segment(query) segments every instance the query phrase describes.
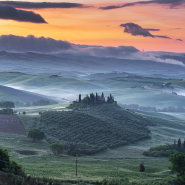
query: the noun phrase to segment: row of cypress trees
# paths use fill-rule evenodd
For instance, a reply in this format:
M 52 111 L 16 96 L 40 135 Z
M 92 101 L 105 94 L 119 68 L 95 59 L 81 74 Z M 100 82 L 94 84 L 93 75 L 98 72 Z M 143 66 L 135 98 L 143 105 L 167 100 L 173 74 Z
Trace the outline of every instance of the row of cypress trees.
M 95 96 L 94 93 L 90 93 L 90 97 L 89 95 L 85 95 L 87 96 L 82 100 L 81 94 L 79 94 L 79 97 L 78 102 L 81 103 L 82 101 L 86 103 L 88 105 L 93 106 L 98 104 L 109 103 L 114 103 L 114 97 L 110 94 L 111 95 L 107 97 L 107 101 L 105 101 L 104 93 L 102 92 L 101 96 L 97 95 L 99 94 L 97 92 Z

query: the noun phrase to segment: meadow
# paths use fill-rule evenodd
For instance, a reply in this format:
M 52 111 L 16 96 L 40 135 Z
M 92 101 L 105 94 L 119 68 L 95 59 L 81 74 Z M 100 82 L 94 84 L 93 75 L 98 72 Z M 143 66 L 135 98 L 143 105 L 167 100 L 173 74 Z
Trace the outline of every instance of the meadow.
M 68 180 L 89 181 L 100 181 L 104 179 L 123 178 L 127 178 L 131 181 L 140 183 L 142 182 L 149 183 L 170 178 L 168 172 L 168 166 L 171 164 L 168 162 L 168 158 L 138 158 L 140 159 L 128 158 L 111 159 L 109 158 L 90 158 L 83 156 L 78 158 L 78 174 L 76 178 L 76 158 L 74 157 L 63 154 L 59 156 L 53 156 L 49 150 L 48 142 L 44 141 L 41 141 L 37 143 L 33 143 L 30 138 L 23 136 L 3 134 L 0 134 L 1 146 L 7 148 L 10 154 L 12 159 L 22 164 L 25 170 L 26 174 L 33 176 L 42 177 L 48 177 L 56 179 Z M 143 160 L 146 170 L 147 171 L 143 173 L 139 172 L 139 165 Z M 19 151 L 35 151 L 34 156 L 32 152 L 29 154 L 25 152 L 24 154 Z

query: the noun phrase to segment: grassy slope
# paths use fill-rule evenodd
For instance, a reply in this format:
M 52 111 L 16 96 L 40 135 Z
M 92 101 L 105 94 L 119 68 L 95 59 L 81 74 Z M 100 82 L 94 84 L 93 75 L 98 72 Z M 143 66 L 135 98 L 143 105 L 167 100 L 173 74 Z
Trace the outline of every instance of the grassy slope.
M 29 92 L 23 91 L 16 89 L 5 86 L 0 85 L 0 101 L 16 101 L 16 100 L 27 103 L 28 102 L 39 101 L 37 100 L 44 99 L 49 99 L 43 96 L 44 95 L 34 94 Z
M 24 107 L 14 108 L 14 111 L 17 111 L 18 113 L 20 112 L 21 114 L 24 110 L 26 113 L 27 114 L 38 114 L 40 112 L 51 110 L 55 110 L 60 111 L 58 110 L 63 110 L 70 104 L 53 104 L 55 105 L 40 106 L 36 106 Z
M 104 93 L 106 98 L 111 92 L 112 94 L 119 103 L 128 104 L 138 104 L 142 106 L 154 106 L 158 108 L 161 108 L 171 106 L 184 106 L 185 97 L 183 96 L 179 96 L 171 94 L 161 93 L 161 91 L 165 90 L 162 88 L 158 88 L 158 86 L 153 86 L 153 85 L 158 84 L 158 85 L 171 82 L 175 85 L 177 84 L 175 83 L 180 83 L 181 81 L 177 79 L 166 79 L 158 78 L 138 77 L 132 76 L 134 77 L 122 77 L 106 79 L 94 80 L 90 80 L 95 84 L 100 85 L 105 89 Z M 139 86 L 151 86 L 152 84 L 152 89 L 136 88 L 132 88 L 130 87 Z M 173 89 L 169 90 L 173 92 Z
M 75 176 L 75 157 L 73 157 L 62 155 L 57 157 L 52 155 L 50 155 L 50 151 L 48 149 L 48 144 L 45 142 L 34 143 L 28 138 L 24 136 L 10 135 L 0 134 L 0 143 L 3 148 L 8 148 L 12 159 L 13 159 L 22 164 L 23 164 L 27 174 L 38 176 L 45 176 L 53 178 L 57 178 L 73 180 L 101 180 L 104 178 L 112 178 L 119 177 L 117 178 L 128 177 L 130 180 L 138 182 L 142 181 L 150 183 L 157 179 L 162 179 L 167 177 L 163 174 L 168 171 L 169 162 L 164 158 L 159 158 L 155 159 L 151 158 L 145 159 L 144 160 L 146 171 L 145 173 L 139 173 L 139 164 L 141 163 L 141 159 L 100 159 L 86 158 L 82 157 L 78 158 L 78 177 Z M 21 155 L 15 151 L 18 150 L 29 150 L 37 152 L 37 155 Z M 11 142 L 15 140 L 17 142 Z
M 91 89 L 98 89 L 99 87 L 100 86 L 96 85 L 90 83 L 86 81 L 81 81 L 69 78 L 60 77 L 56 78 L 51 78 L 42 76 L 30 75 L 26 75 L 18 73 L 11 73 L 1 72 L 0 75 L 0 82 L 1 84 L 5 84 L 23 87 L 27 87 L 32 88 L 30 87 L 36 88 L 55 89 L 56 89 L 57 86 L 57 89 L 61 88 L 62 89 L 82 89 L 86 90 Z

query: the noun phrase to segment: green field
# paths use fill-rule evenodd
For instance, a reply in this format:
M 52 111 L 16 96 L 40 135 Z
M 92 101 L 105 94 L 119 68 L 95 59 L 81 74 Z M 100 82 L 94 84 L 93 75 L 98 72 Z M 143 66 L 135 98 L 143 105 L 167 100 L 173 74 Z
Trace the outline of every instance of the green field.
M 59 179 L 88 181 L 93 180 L 102 180 L 105 178 L 121 178 L 126 177 L 130 179 L 130 181 L 141 182 L 152 182 L 158 179 L 164 179 L 168 178 L 168 167 L 170 164 L 167 158 L 155 158 L 133 159 L 129 159 L 123 158 L 117 159 L 99 158 L 88 158 L 84 156 L 78 158 L 78 175 L 76 178 L 76 161 L 75 157 L 64 155 L 57 156 L 52 155 L 48 148 L 49 146 L 47 142 L 43 141 L 38 143 L 34 143 L 28 138 L 24 136 L 12 135 L 0 134 L 1 146 L 8 149 L 12 159 L 22 164 L 25 169 L 26 173 L 35 176 L 42 176 Z M 35 151 L 36 155 L 22 155 L 17 152 L 26 150 Z M 139 164 L 143 161 L 146 169 L 146 173 L 139 173 Z
M 26 113 L 27 114 L 38 114 L 40 112 L 52 110 L 56 110 L 58 111 L 62 110 L 66 110 L 66 107 L 70 104 L 57 104 L 53 105 L 41 106 L 36 106 L 24 107 L 14 108 L 14 111 L 17 111 L 18 113 L 20 112 L 21 114 L 24 110 Z

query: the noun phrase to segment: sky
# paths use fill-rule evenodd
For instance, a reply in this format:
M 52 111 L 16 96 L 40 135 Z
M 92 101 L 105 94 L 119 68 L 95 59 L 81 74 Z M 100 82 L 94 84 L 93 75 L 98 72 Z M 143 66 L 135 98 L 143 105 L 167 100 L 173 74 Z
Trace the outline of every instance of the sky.
M 5 35 L 27 36 L 32 35 L 36 37 L 48 37 L 57 40 L 68 41 L 66 42 L 77 44 L 109 46 L 117 47 L 120 46 L 132 46 L 141 51 L 164 51 L 181 53 L 185 52 L 185 0 L 145 0 L 141 1 L 125 0 L 76 0 L 67 0 L 63 2 L 74 3 L 71 8 L 57 8 L 52 4 L 55 2 L 63 3 L 59 0 L 51 1 L 45 0 L 44 2 L 52 2 L 48 7 L 44 7 L 43 4 L 35 8 L 32 3 L 26 5 L 20 3 L 25 1 L 20 0 L 19 5 L 16 5 L 10 1 L 0 1 L 0 36 Z M 43 2 L 39 0 L 31 0 L 28 2 Z M 9 9 L 11 5 L 13 9 Z

